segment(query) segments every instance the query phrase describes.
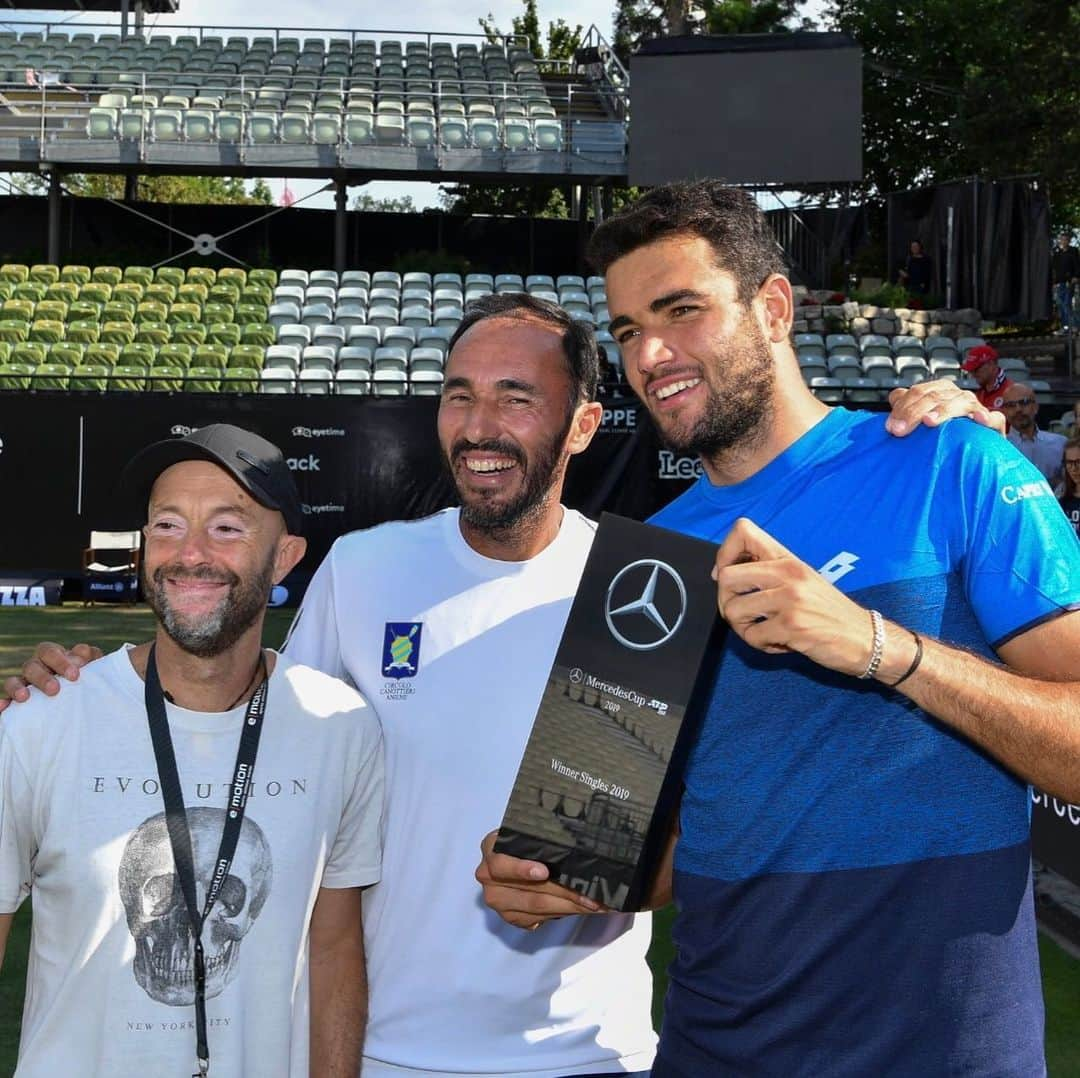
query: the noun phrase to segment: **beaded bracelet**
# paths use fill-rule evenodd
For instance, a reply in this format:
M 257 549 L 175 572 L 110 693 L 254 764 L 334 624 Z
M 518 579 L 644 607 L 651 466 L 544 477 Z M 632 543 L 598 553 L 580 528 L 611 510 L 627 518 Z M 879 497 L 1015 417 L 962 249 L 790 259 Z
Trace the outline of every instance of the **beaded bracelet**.
M 862 674 L 858 675 L 860 679 L 870 679 L 876 675 L 882 659 L 884 643 L 884 628 L 882 616 L 877 610 L 871 609 L 869 612 L 871 619 L 873 631 L 872 652 L 867 668 Z

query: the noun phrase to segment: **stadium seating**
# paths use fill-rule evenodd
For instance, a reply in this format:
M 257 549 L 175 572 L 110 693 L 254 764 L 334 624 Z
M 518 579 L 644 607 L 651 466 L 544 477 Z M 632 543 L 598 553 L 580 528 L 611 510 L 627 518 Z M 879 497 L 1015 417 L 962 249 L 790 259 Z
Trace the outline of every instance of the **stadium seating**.
M 619 347 L 608 330 L 610 316 L 602 277 L 469 273 L 400 273 L 387 269 L 328 270 L 211 268 L 80 266 L 4 264 L 0 270 L 0 336 L 0 391 L 69 391 L 238 392 L 371 395 L 379 397 L 439 394 L 448 343 L 469 301 L 492 293 L 522 291 L 560 303 L 573 317 L 593 325 L 615 384 L 624 381 Z M 823 401 L 857 403 L 883 401 L 893 388 L 943 376 L 971 389 L 975 383 L 960 370 L 960 356 L 981 339 L 926 338 L 799 333 L 792 340 L 805 382 Z M 1012 379 L 1032 381 L 1025 361 L 1003 357 L 999 362 Z M 1040 400 L 1049 392 L 1039 384 Z
M 228 142 L 303 144 L 327 146 L 377 145 L 540 153 L 563 150 L 568 136 L 544 84 L 535 58 L 519 43 L 430 41 L 427 37 L 401 41 L 349 37 L 221 36 L 214 33 L 132 35 L 121 41 L 116 34 L 67 33 L 50 29 L 47 34 L 0 32 L 0 82 L 21 88 L 39 81 L 74 88 L 89 97 L 84 135 L 91 140 L 203 143 Z

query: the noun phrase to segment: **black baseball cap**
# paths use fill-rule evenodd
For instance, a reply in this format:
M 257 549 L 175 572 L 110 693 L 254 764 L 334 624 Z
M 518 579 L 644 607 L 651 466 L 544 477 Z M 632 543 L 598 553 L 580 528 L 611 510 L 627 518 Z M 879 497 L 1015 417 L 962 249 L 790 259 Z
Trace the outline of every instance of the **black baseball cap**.
M 282 512 L 289 534 L 302 535 L 303 514 L 299 496 L 292 474 L 279 448 L 257 434 L 229 424 L 214 424 L 198 429 L 183 437 L 156 442 L 140 451 L 128 464 L 121 475 L 120 488 L 126 498 L 144 519 L 151 489 L 159 475 L 174 464 L 190 460 L 207 460 L 222 467 L 262 506 Z

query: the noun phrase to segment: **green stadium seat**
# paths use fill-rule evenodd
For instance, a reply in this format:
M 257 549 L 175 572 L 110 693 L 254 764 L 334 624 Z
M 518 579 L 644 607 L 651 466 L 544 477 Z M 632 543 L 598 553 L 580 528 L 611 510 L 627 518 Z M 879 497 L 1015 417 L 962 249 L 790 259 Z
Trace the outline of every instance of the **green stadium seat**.
M 80 286 L 79 300 L 96 303 L 102 306 L 111 300 L 112 294 L 112 286 L 104 282 L 92 282 Z
M 235 346 L 230 350 L 227 369 L 254 369 L 258 370 L 262 368 L 265 356 L 265 349 L 259 345 L 251 344 L 240 344 Z
M 164 282 L 156 282 L 146 287 L 144 295 L 145 300 L 164 303 L 167 307 L 172 305 L 176 301 L 177 295 L 177 286 Z
M 207 368 L 211 367 L 223 370 L 227 367 L 228 352 L 227 348 L 221 344 L 211 343 L 205 343 L 196 347 L 193 359 L 193 366 Z
M 46 345 L 40 342 L 20 342 L 13 345 L 10 361 L 14 363 L 25 363 L 36 367 L 46 361 L 47 352 Z
M 166 322 L 168 318 L 168 309 L 166 305 L 157 301 L 151 300 L 140 302 L 136 308 L 135 321 L 139 323 L 146 322 Z
M 13 297 L 15 283 L 11 281 L 6 281 L 0 280 L 0 303 Z
M 7 320 L 17 320 L 29 323 L 33 319 L 35 303 L 24 299 L 9 299 L 0 304 L 0 318 Z
M 86 346 L 77 342 L 61 341 L 51 345 L 48 351 L 48 362 L 65 364 L 73 368 L 82 363 Z
M 60 281 L 47 286 L 45 301 L 60 301 L 67 305 L 78 300 L 80 287 L 77 283 L 69 281 Z
M 100 322 L 103 305 L 89 301 L 77 300 L 68 305 L 67 320 L 69 326 L 75 322 L 90 321 Z
M 208 325 L 225 322 L 233 322 L 235 318 L 234 308 L 230 305 L 218 302 L 208 302 L 204 307 L 202 313 L 202 321 Z
M 187 369 L 191 364 L 194 349 L 191 344 L 173 341 L 159 347 L 157 360 L 159 364 Z
M 144 286 L 135 282 L 122 282 L 113 288 L 112 302 L 125 302 L 133 308 L 137 308 L 144 298 Z
M 118 363 L 120 348 L 119 344 L 108 342 L 88 343 L 84 355 L 84 364 L 93 365 L 104 365 L 112 368 Z
M 102 312 L 102 321 L 107 322 L 113 321 L 120 322 L 133 322 L 134 318 L 135 306 L 130 301 L 130 296 L 125 296 L 124 298 L 110 301 L 104 305 Z
M 58 266 L 51 264 L 37 264 L 31 266 L 29 270 L 29 280 L 42 283 L 47 286 L 56 283 L 60 278 L 60 270 Z
M 119 366 L 140 366 L 149 369 L 154 363 L 156 350 L 152 345 L 145 343 L 137 343 L 133 342 L 120 347 Z
M 91 281 L 91 271 L 88 266 L 80 265 L 67 265 L 61 268 L 60 277 L 60 282 L 72 282 L 79 286 L 87 284 Z
M 9 362 L 12 348 L 11 342 L 0 342 L 0 362 Z
M 28 390 L 31 385 L 31 379 L 35 369 L 35 365 L 22 363 L 0 362 L 0 390 Z
M 109 378 L 113 369 L 110 365 L 90 364 L 84 363 L 72 369 L 69 385 L 70 390 L 103 392 L 107 390 Z
M 256 368 L 228 368 L 223 374 L 220 388 L 222 392 L 249 393 L 255 393 L 259 391 L 260 379 L 260 370 Z
M 171 340 L 171 327 L 165 322 L 146 321 L 138 324 L 136 330 L 135 343 L 147 343 L 158 347 L 167 343 Z
M 219 276 L 219 282 L 210 289 L 208 298 L 210 302 L 234 307 L 239 300 L 240 288 L 234 284 L 221 281 Z
M 199 393 L 215 393 L 220 391 L 222 372 L 219 368 L 195 366 L 188 369 L 184 381 L 184 388 L 186 392 Z
M 264 268 L 258 268 L 247 271 L 248 286 L 258 283 L 264 284 L 272 290 L 278 284 L 278 274 L 276 270 Z
M 31 323 L 28 339 L 30 341 L 51 344 L 65 339 L 65 327 L 63 322 L 56 320 L 38 319 Z
M 87 318 L 69 322 L 67 327 L 66 336 L 66 341 L 88 344 L 95 343 L 99 340 L 101 332 L 101 323 L 96 319 Z
M 118 365 L 112 367 L 107 386 L 108 391 L 141 391 L 145 388 L 149 367 Z
M 193 347 L 200 345 L 205 342 L 207 333 L 207 326 L 201 322 L 173 322 L 172 327 L 172 342 L 177 343 L 185 343 Z
M 194 266 L 188 268 L 186 272 L 186 283 L 204 284 L 208 289 L 215 285 L 217 277 L 216 272 L 213 268 L 204 266 Z
M 40 320 L 44 319 L 62 322 L 67 321 L 69 303 L 55 299 L 46 299 L 39 302 L 35 307 L 34 320 Z
M 243 325 L 254 323 L 267 323 L 269 315 L 268 306 L 261 304 L 241 302 L 236 306 L 234 314 L 237 323 Z
M 240 293 L 239 301 L 243 303 L 258 304 L 268 307 L 273 301 L 273 290 L 270 286 L 260 282 L 249 282 L 247 286 L 242 289 Z
M 174 266 L 160 266 L 155 272 L 155 280 L 159 282 L 168 284 L 177 289 L 179 289 L 185 282 L 185 274 L 182 268 Z
M 38 364 L 33 376 L 31 388 L 42 391 L 68 390 L 71 372 L 71 368 L 65 364 L 45 362 Z
M 177 289 L 177 301 L 198 306 L 201 310 L 202 305 L 206 303 L 209 293 L 209 286 L 199 281 L 188 281 Z
M 265 348 L 275 343 L 276 339 L 276 332 L 274 327 L 264 322 L 253 322 L 244 325 L 241 330 L 240 339 L 241 343 L 251 345 L 258 345 Z
M 102 343 L 114 343 L 121 346 L 132 343 L 135 336 L 135 325 L 129 321 L 118 321 L 110 320 L 103 323 L 99 339 Z
M 182 323 L 202 321 L 202 305 L 191 302 L 175 302 L 169 309 L 167 321 L 174 326 Z
M 44 282 L 30 281 L 17 283 L 13 291 L 13 298 L 28 301 L 35 303 L 45 298 L 45 293 L 48 287 Z
M 217 271 L 217 282 L 220 284 L 227 284 L 235 286 L 239 290 L 243 289 L 246 285 L 247 281 L 247 274 L 245 270 L 239 267 L 229 266 L 221 269 Z
M 207 342 L 223 345 L 227 348 L 231 348 L 239 344 L 241 339 L 241 327 L 233 323 L 216 323 L 208 325 L 207 336 Z
M 121 282 L 123 278 L 122 271 L 119 267 L 113 266 L 98 266 L 93 269 L 91 279 L 94 282 L 98 282 L 115 286 Z
M 4 280 L 19 283 L 29 280 L 29 267 L 23 264 L 18 264 L 10 263 L 0 265 L 0 280 Z
M 27 340 L 29 329 L 29 324 L 23 320 L 0 318 L 0 342 L 20 343 Z
M 153 269 L 143 266 L 126 266 L 123 271 L 123 281 L 136 283 L 141 285 L 145 288 L 153 283 Z
M 183 388 L 186 371 L 185 367 L 164 364 L 160 364 L 151 368 L 149 372 L 149 380 L 147 388 L 153 392 L 180 392 Z

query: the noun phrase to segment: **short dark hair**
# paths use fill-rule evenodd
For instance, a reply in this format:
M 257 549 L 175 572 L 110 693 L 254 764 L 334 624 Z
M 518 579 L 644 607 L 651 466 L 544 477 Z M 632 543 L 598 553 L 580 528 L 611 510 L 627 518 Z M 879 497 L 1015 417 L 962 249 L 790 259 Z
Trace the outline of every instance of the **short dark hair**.
M 764 215 L 749 192 L 711 180 L 664 185 L 653 189 L 599 226 L 591 236 L 586 257 L 598 273 L 605 273 L 615 261 L 637 249 L 658 240 L 682 234 L 700 236 L 711 245 L 719 265 L 735 276 L 740 302 L 749 303 L 765 279 L 772 273 L 788 273 L 783 254 L 769 227 Z
M 590 402 L 596 399 L 599 376 L 598 348 L 594 331 L 589 323 L 573 318 L 559 305 L 526 293 L 513 292 L 509 293 L 494 293 L 469 302 L 466 306 L 463 318 L 448 342 L 448 358 L 459 339 L 473 326 L 485 320 L 499 318 L 540 322 L 562 331 L 561 341 L 570 380 L 570 404 L 572 409 L 582 402 Z

